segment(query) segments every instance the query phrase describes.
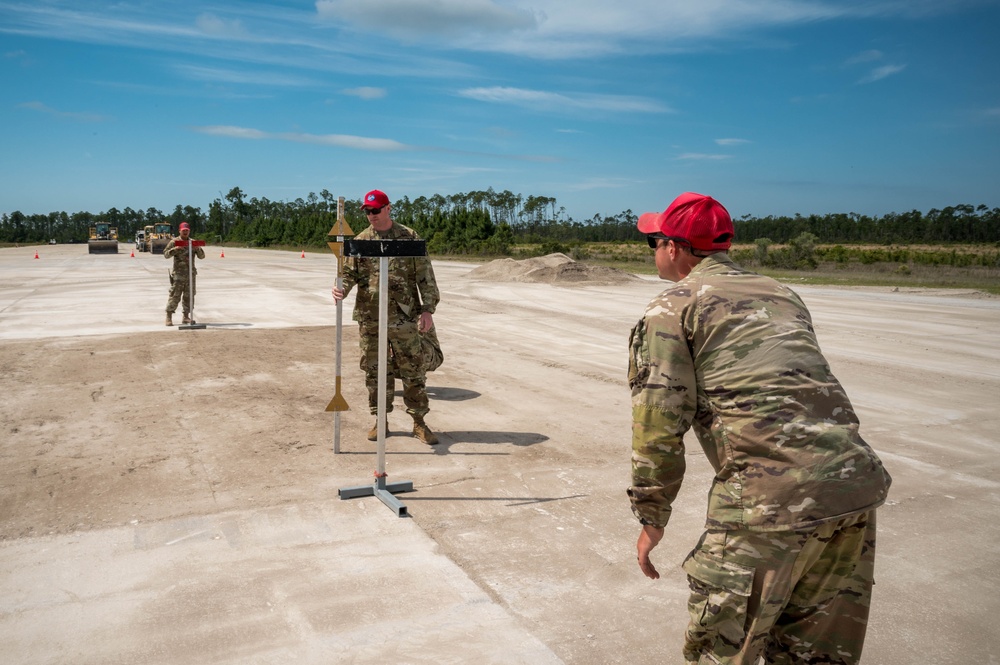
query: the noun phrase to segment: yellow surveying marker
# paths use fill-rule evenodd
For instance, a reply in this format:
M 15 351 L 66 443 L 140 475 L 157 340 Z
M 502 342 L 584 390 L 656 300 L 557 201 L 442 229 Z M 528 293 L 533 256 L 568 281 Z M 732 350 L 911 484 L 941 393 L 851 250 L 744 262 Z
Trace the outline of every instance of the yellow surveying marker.
M 342 323 L 343 300 L 337 302 L 336 309 L 336 343 L 335 394 L 324 411 L 335 413 L 334 454 L 340 453 L 340 412 L 349 410 L 349 406 L 341 393 Z M 344 255 L 343 251 L 345 237 L 354 235 L 344 216 L 344 197 L 339 197 L 337 207 L 337 220 L 328 235 L 328 244 L 337 259 L 337 269 L 336 288 L 343 289 L 343 269 Z
M 325 410 L 327 412 L 336 412 L 349 410 L 349 406 L 341 392 L 341 385 L 342 377 L 338 374 L 335 379 L 335 395 L 328 404 Z
M 343 196 L 338 201 L 338 217 L 337 221 L 328 234 L 328 245 L 338 259 L 338 276 L 342 276 L 343 243 L 345 236 L 354 236 L 353 232 L 343 217 Z

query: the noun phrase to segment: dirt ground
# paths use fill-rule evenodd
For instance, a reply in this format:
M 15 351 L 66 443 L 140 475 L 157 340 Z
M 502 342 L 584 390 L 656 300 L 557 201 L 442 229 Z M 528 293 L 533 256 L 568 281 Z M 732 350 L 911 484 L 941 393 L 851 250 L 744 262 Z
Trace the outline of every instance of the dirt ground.
M 639 573 L 633 548 L 638 529 L 624 494 L 629 470 L 629 395 L 624 383 L 627 332 L 662 282 L 583 269 L 557 258 L 541 264 L 435 264 L 444 299 L 435 317 L 446 361 L 428 380 L 432 409 L 427 421 L 442 437 L 433 449 L 407 435 L 408 420 L 398 396 L 386 443 L 388 480 L 412 480 L 415 491 L 399 495 L 410 516 L 401 520 L 375 498 L 338 499 L 337 489 L 371 483 L 376 448 L 363 437 L 369 426 L 349 298 L 344 309 L 343 395 L 352 408 L 341 415 L 341 454 L 332 453 L 334 415 L 323 410 L 334 394 L 335 309 L 329 294 L 335 264 L 329 255 L 211 248 L 201 267 L 196 313 L 204 331 L 163 327 L 167 261 L 123 248 L 118 256 L 90 256 L 79 246 L 0 250 L 0 645 L 0 663 L 559 662 L 579 664 L 678 662 L 687 586 L 679 565 L 700 534 L 711 471 L 693 439 L 688 452 L 689 472 L 665 540 L 653 557 L 664 577 L 653 583 Z M 798 287 L 812 311 L 821 344 L 862 418 L 862 431 L 895 478 L 888 503 L 879 513 L 879 555 L 866 664 L 1000 663 L 1000 643 L 992 619 L 1000 613 L 1000 472 L 1000 300 L 972 292 Z

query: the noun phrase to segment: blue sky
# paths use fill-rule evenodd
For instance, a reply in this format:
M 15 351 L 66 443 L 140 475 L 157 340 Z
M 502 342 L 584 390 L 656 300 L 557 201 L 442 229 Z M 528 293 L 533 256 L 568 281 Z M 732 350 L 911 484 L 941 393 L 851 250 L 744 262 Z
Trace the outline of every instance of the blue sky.
M 581 221 L 594 216 L 662 209 L 683 190 L 711 194 L 737 216 L 846 212 L 875 215 L 963 204 L 1000 206 L 1000 0 L 345 0 L 241 2 L 204 0 L 0 0 L 0 212 L 103 211 L 112 207 L 171 211 L 178 203 L 203 209 L 238 185 L 248 196 L 290 201 L 325 189 L 335 196 L 358 198 L 370 188 L 384 189 L 392 199 L 486 189 L 555 197 L 564 214 Z

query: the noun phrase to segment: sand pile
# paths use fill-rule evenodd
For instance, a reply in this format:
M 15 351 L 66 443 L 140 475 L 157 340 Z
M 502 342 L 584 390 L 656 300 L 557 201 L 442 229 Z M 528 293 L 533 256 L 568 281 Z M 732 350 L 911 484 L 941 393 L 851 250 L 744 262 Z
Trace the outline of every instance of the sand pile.
M 520 260 L 508 258 L 495 260 L 471 271 L 468 276 L 473 279 L 492 281 L 526 282 L 568 284 L 575 283 L 592 283 L 614 284 L 627 282 L 640 279 L 633 275 L 618 269 L 600 266 L 591 266 L 574 260 L 562 253 L 555 253 L 544 256 Z

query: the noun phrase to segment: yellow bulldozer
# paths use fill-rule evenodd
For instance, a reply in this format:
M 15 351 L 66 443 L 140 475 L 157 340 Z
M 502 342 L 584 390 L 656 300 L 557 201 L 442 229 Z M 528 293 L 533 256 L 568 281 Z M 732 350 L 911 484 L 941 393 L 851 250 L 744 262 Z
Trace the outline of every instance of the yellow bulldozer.
M 170 240 L 173 238 L 171 225 L 168 223 L 158 223 L 151 226 L 145 226 L 145 240 L 146 246 L 145 250 L 154 254 L 162 254 Z
M 118 254 L 118 236 L 116 227 L 112 227 L 107 223 L 97 223 L 94 227 L 90 227 L 90 235 L 88 241 L 88 254 Z

